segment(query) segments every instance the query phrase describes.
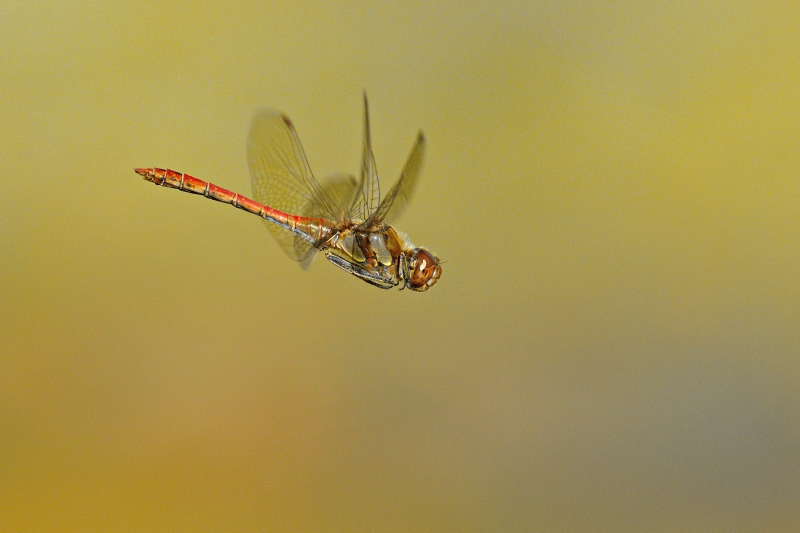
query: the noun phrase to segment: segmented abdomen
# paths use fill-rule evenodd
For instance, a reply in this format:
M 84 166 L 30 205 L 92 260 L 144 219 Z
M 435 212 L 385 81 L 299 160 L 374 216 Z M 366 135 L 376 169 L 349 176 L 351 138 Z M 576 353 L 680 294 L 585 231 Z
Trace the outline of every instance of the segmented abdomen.
M 333 231 L 332 223 L 324 219 L 298 216 L 285 213 L 255 201 L 249 198 L 186 174 L 167 169 L 153 168 L 138 168 L 134 170 L 145 179 L 155 184 L 195 194 L 199 194 L 216 201 L 232 205 L 282 226 L 309 241 L 316 244 L 325 240 Z

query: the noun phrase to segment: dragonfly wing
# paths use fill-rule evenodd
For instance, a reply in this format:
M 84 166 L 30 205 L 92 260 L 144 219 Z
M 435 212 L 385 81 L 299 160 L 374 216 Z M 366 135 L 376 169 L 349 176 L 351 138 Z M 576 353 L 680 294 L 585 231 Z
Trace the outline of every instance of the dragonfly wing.
M 365 92 L 364 97 L 364 132 L 362 162 L 359 189 L 359 193 L 354 200 L 350 212 L 350 219 L 356 219 L 365 220 L 372 214 L 379 204 L 380 200 L 380 190 L 376 166 L 373 153 L 371 146 L 371 140 L 367 98 Z
M 335 208 L 313 175 L 294 127 L 289 118 L 276 110 L 267 108 L 259 111 L 253 119 L 250 130 L 247 149 L 253 196 L 256 201 L 289 214 L 308 216 L 320 216 L 330 219 L 335 216 Z M 293 259 L 304 263 L 315 250 L 311 243 L 301 244 L 294 234 L 279 226 L 266 221 L 266 225 L 278 241 L 284 251 Z
M 326 198 L 334 205 L 336 212 L 336 220 L 342 220 L 347 218 L 350 207 L 361 192 L 359 182 L 353 174 L 339 173 L 335 173 L 327 176 L 322 180 L 322 190 Z M 325 216 L 316 214 L 310 216 Z
M 302 269 L 304 270 L 308 270 L 317 254 L 317 248 L 315 248 L 311 242 L 295 235 L 293 244 L 294 248 L 294 253 L 298 260 Z
M 347 216 L 347 211 L 358 191 L 358 182 L 354 176 L 338 172 L 323 179 L 321 189 L 323 196 L 335 207 L 335 220 L 341 220 Z M 316 254 L 316 250 L 310 242 L 296 235 L 294 241 L 295 255 L 300 258 L 301 267 L 305 270 L 309 268 Z M 319 211 L 319 206 L 312 202 L 303 209 L 304 216 L 323 217 L 330 215 Z
M 426 143 L 423 133 L 419 132 L 414 145 L 402 171 L 400 178 L 384 198 L 377 209 L 362 225 L 368 227 L 375 223 L 386 221 L 393 222 L 400 216 L 407 206 L 414 192 L 422 167 Z

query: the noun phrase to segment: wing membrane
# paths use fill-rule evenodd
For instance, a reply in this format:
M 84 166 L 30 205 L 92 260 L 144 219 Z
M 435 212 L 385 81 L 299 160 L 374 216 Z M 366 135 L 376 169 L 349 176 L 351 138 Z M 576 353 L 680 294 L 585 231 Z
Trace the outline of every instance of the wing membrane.
M 377 222 L 394 222 L 404 211 L 413 195 L 422 167 L 426 143 L 423 133 L 419 132 L 414 145 L 397 182 L 384 198 L 377 209 L 365 222 L 363 226 L 367 227 Z
M 335 219 L 335 207 L 326 196 L 324 190 L 314 178 L 294 127 L 287 117 L 274 109 L 266 108 L 256 113 L 250 128 L 247 150 L 253 196 L 256 201 L 290 214 Z M 293 259 L 298 261 L 307 268 L 315 251 L 312 244 L 296 236 L 282 227 L 265 221 L 268 228 L 285 252 Z
M 327 177 L 322 181 L 321 192 L 328 202 L 332 204 L 336 210 L 335 221 L 347 217 L 347 211 L 358 191 L 358 183 L 353 175 L 338 173 Z M 311 243 L 301 237 L 295 236 L 294 241 L 295 254 L 300 258 L 301 267 L 305 270 L 309 268 L 316 254 L 316 250 Z M 317 206 L 309 205 L 302 211 L 309 216 L 324 216 L 317 212 Z
M 374 211 L 379 204 L 380 200 L 380 189 L 376 166 L 373 153 L 371 146 L 371 140 L 367 97 L 365 92 L 364 97 L 364 130 L 362 162 L 359 189 L 359 193 L 356 197 L 350 210 L 350 217 L 355 219 L 366 220 Z

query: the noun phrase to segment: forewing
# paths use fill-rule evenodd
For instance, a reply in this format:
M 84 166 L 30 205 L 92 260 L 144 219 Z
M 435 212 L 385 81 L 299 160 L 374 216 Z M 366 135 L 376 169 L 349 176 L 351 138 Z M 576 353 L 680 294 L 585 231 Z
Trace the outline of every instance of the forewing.
M 368 104 L 366 94 L 364 94 L 364 131 L 362 161 L 359 191 L 350 210 L 350 218 L 365 220 L 373 213 L 379 204 L 380 200 L 380 191 L 378 177 L 373 152 L 371 146 L 371 140 L 369 120 Z
M 422 167 L 426 143 L 423 133 L 419 132 L 415 143 L 398 180 L 382 201 L 377 209 L 362 226 L 368 227 L 375 223 L 382 222 L 392 223 L 400 216 L 407 206 L 414 192 Z
M 256 201 L 289 214 L 330 218 L 334 216 L 334 208 L 326 197 L 320 185 L 314 178 L 295 130 L 289 118 L 276 110 L 267 108 L 261 110 L 255 115 L 250 128 L 247 150 L 253 195 Z M 278 225 L 265 221 L 266 225 L 284 250 L 293 259 L 304 263 L 315 250 L 310 243 L 304 244 L 297 242 L 293 233 Z

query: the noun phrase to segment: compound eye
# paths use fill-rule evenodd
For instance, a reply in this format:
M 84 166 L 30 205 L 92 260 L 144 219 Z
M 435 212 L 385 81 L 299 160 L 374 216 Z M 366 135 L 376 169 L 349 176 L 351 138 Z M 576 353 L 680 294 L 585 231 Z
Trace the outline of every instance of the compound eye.
M 412 289 L 419 290 L 426 290 L 435 283 L 441 272 L 437 258 L 431 253 L 424 249 L 416 249 L 414 253 L 416 260 L 415 265 L 410 280 L 410 285 Z

